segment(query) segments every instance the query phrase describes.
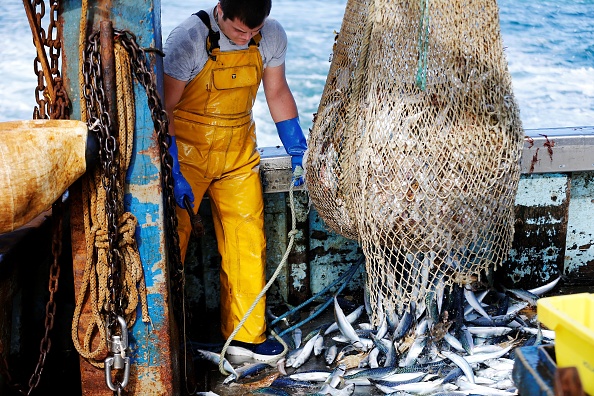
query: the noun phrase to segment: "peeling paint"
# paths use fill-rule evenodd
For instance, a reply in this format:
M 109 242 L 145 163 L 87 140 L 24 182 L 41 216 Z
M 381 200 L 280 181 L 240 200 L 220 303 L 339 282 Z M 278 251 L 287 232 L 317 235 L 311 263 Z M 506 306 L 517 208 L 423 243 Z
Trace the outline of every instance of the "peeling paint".
M 568 229 L 567 242 L 568 246 L 565 255 L 565 264 L 564 273 L 576 278 L 576 282 L 580 283 L 585 281 L 585 278 L 591 278 L 594 274 L 594 268 L 590 265 L 594 260 L 594 231 L 593 227 L 594 221 L 594 204 L 591 199 L 594 194 L 594 172 L 583 172 L 579 173 L 574 173 L 572 178 L 571 201 L 569 207 Z
M 560 174 L 544 175 L 523 175 L 520 180 L 516 197 L 515 216 L 515 230 L 513 242 L 508 258 L 503 265 L 503 271 L 497 271 L 496 275 L 504 285 L 527 288 L 539 286 L 556 277 L 561 273 L 563 266 L 567 229 L 567 214 L 570 196 L 569 191 L 569 176 Z
M 291 276 L 293 280 L 292 285 L 293 283 L 293 288 L 298 289 L 296 290 L 301 290 L 305 287 L 302 281 L 307 278 L 306 267 L 307 269 L 307 264 L 303 263 L 304 264 L 295 264 L 291 266 Z
M 565 196 L 566 184 L 567 176 L 563 174 L 540 174 L 536 175 L 528 175 L 522 176 L 519 182 L 516 198 L 516 205 L 531 207 L 538 206 L 559 206 L 563 204 L 563 199 L 559 198 Z

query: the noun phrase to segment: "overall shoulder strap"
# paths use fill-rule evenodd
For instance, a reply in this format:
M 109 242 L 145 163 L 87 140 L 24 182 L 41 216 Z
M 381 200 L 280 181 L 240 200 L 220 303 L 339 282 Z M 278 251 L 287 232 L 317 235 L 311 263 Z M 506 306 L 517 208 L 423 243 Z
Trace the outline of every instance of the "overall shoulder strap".
M 250 46 L 254 45 L 259 46 L 259 44 L 262 38 L 262 35 L 260 31 L 259 33 L 252 37 L 252 38 L 249 43 Z
M 198 16 L 209 30 L 209 34 L 206 41 L 206 49 L 209 55 L 212 57 L 212 51 L 215 49 L 220 48 L 219 42 L 220 36 L 220 32 L 213 31 L 210 23 L 210 19 L 208 13 L 204 9 L 194 14 Z

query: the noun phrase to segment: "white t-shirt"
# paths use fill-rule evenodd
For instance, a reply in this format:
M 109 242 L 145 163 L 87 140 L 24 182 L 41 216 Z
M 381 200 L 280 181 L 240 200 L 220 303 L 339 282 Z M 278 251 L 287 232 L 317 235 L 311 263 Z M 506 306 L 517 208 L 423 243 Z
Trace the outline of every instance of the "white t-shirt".
M 206 47 L 206 39 L 208 35 L 208 29 L 197 15 L 192 15 L 171 31 L 164 46 L 164 72 L 171 77 L 181 81 L 191 81 L 202 69 L 208 58 Z M 271 18 L 267 18 L 261 30 L 262 38 L 259 44 L 259 50 L 262 57 L 264 67 L 276 67 L 284 64 L 287 46 L 287 36 L 279 22 Z M 232 42 L 221 32 L 219 43 L 221 51 L 228 51 L 244 49 L 249 45 L 239 46 Z M 214 7 L 207 11 L 210 17 L 211 28 L 215 31 L 220 31 L 218 25 L 213 18 Z

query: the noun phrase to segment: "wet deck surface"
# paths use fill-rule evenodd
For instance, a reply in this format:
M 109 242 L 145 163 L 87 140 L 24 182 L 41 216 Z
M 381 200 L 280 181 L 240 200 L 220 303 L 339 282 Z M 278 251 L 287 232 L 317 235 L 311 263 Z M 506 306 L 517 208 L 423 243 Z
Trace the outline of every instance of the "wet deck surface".
M 236 395 L 259 394 L 274 394 L 307 395 L 316 393 L 323 386 L 323 382 L 316 382 L 316 387 L 310 388 L 284 387 L 277 393 L 266 393 L 264 388 L 268 387 L 275 379 L 284 376 L 277 367 L 269 367 L 253 376 L 230 382 L 224 383 L 227 377 L 218 371 L 218 366 L 209 362 L 195 360 L 195 375 L 197 390 L 204 392 L 209 391 L 221 396 L 226 395 L 232 396 Z M 337 366 L 336 360 L 331 366 L 326 364 L 324 353 L 316 357 L 313 353 L 310 357 L 302 366 L 297 368 L 286 367 L 287 375 L 313 370 L 330 372 Z M 300 327 L 305 341 L 307 334 L 320 328 L 324 325 L 334 322 L 334 313 L 331 304 L 322 314 Z M 507 359 L 513 359 L 515 348 L 523 346 L 529 335 L 516 332 L 505 337 L 502 341 L 516 341 L 515 346 L 503 357 Z M 353 395 L 381 395 L 386 394 L 374 386 L 357 384 Z M 560 287 L 553 294 L 572 294 L 582 292 L 594 292 L 593 287 L 577 288 L 566 288 Z M 532 318 L 535 314 L 535 307 L 529 307 L 522 311 L 523 318 Z M 447 372 L 457 367 L 449 361 L 447 366 L 442 368 L 438 374 L 443 377 Z M 295 318 L 293 323 L 308 317 L 314 308 L 304 309 L 299 318 Z M 341 334 L 337 332 L 323 338 L 326 346 L 336 343 L 331 336 Z M 241 367 L 242 363 L 247 364 L 254 361 L 247 361 L 230 360 L 235 368 Z M 364 312 L 358 321 L 353 324 L 355 328 L 358 323 L 370 321 Z M 349 309 L 351 310 L 362 302 L 353 300 Z M 485 366 L 480 364 L 472 366 L 475 372 Z M 215 344 L 223 345 L 224 341 L 219 338 L 214 340 Z M 514 388 L 508 389 L 510 395 L 514 393 Z M 437 344 L 444 346 L 443 340 L 439 340 Z M 276 316 L 285 312 L 275 312 Z M 553 342 L 545 340 L 545 345 Z M 345 315 L 350 311 L 345 310 Z M 209 341 L 213 341 L 212 337 Z
M 242 379 L 228 383 L 223 383 L 227 377 L 219 372 L 217 366 L 201 362 L 200 367 L 208 390 L 222 396 L 236 396 L 249 394 L 259 389 L 267 387 L 276 379 L 283 376 L 276 366 L 268 368 L 252 377 Z M 309 371 L 331 371 L 336 367 L 336 362 L 330 366 L 325 363 L 324 352 L 316 357 L 313 352 L 309 359 L 299 368 L 285 367 L 287 375 Z M 331 305 L 323 313 L 305 324 L 301 328 L 304 339 L 310 332 L 315 331 L 325 325 L 334 322 L 334 316 Z M 316 388 L 282 388 L 291 395 L 306 395 L 313 394 L 322 387 L 323 382 L 318 382 Z M 372 386 L 356 386 L 354 395 L 382 395 L 385 394 Z M 244 364 L 249 364 L 255 361 L 247 360 L 228 358 L 233 366 L 237 368 Z M 325 338 L 325 342 L 327 346 L 335 342 L 329 337 L 339 334 L 338 330 Z M 359 322 L 367 322 L 367 316 L 363 314 Z M 301 315 L 301 320 L 305 319 L 309 312 L 308 310 Z M 353 302 L 354 306 L 360 302 Z

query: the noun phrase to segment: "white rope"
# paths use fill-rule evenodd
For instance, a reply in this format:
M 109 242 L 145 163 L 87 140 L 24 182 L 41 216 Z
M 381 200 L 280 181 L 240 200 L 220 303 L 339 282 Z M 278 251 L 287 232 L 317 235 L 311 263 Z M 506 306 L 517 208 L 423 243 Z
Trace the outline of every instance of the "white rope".
M 292 221 L 292 230 L 288 233 L 289 239 L 289 243 L 281 261 L 273 274 L 263 289 L 255 299 L 251 306 L 237 326 L 228 338 L 221 352 L 219 362 L 219 371 L 224 375 L 230 375 L 224 368 L 224 358 L 228 347 L 234 338 L 250 315 L 253 310 L 260 300 L 266 293 L 278 276 L 284 266 L 293 247 L 295 235 L 297 234 L 296 225 L 296 219 L 293 195 L 294 184 L 294 180 L 290 184 L 289 193 Z M 280 355 L 280 357 L 284 356 L 288 351 L 288 347 L 284 340 L 273 331 L 270 332 L 284 347 L 283 351 Z M 300 177 L 304 171 L 298 167 L 295 172 L 295 176 Z M 270 364 L 273 363 L 272 359 L 266 363 Z

